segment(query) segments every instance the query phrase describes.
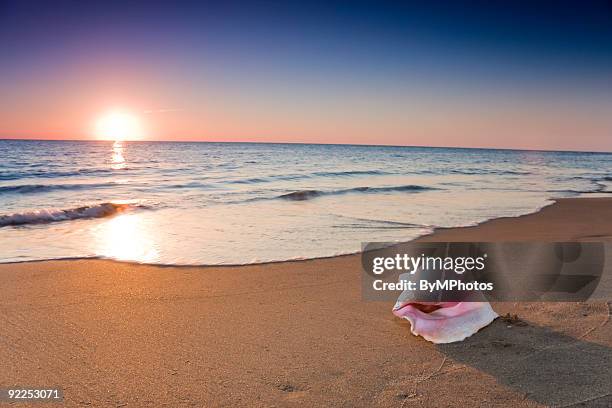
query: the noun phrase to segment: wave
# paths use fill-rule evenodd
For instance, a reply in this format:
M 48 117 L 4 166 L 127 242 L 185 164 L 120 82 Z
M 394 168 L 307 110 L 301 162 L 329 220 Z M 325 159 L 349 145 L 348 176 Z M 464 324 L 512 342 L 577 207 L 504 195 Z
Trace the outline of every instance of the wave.
M 299 201 L 306 200 L 317 197 L 321 195 L 325 194 L 325 192 L 317 190 L 299 190 L 301 191 L 290 192 L 292 193 L 283 194 L 277 197 L 283 199 Z
M 81 184 L 36 184 L 16 185 L 0 186 L 0 194 L 30 194 L 47 192 L 57 190 L 77 190 L 115 186 L 117 183 L 83 183 Z
M 264 183 L 276 181 L 288 181 L 304 179 L 309 179 L 317 177 L 348 177 L 357 176 L 380 175 L 390 175 L 395 173 L 377 170 L 355 170 L 353 171 L 343 171 L 317 172 L 302 174 L 293 174 L 277 175 L 265 177 L 258 177 L 243 179 L 231 180 L 226 183 L 231 184 L 251 184 Z
M 321 171 L 308 173 L 298 174 L 272 175 L 274 176 L 248 178 L 232 180 L 227 181 L 228 184 L 250 184 L 267 183 L 277 181 L 287 181 L 320 178 L 330 178 L 337 177 L 346 178 L 353 177 L 384 176 L 402 174 L 435 175 L 457 174 L 462 175 L 482 175 L 521 176 L 534 174 L 530 172 L 514 170 L 478 169 L 457 169 L 433 171 L 433 170 L 425 169 L 421 170 L 401 173 L 378 170 L 360 170 L 338 171 Z
M 577 195 L 588 194 L 612 194 L 612 191 L 605 190 L 604 188 L 597 188 L 599 189 L 591 190 L 578 190 L 574 189 L 558 190 L 548 190 L 545 192 L 552 193 L 560 193 Z
M 583 179 L 590 181 L 594 188 L 589 190 L 567 189 L 550 189 L 546 192 L 553 193 L 561 193 L 578 194 L 576 195 L 585 194 L 589 194 L 593 193 L 602 194 L 612 194 L 612 191 L 608 190 L 608 186 L 604 182 L 608 181 L 608 177 L 596 178 L 583 177 Z M 577 179 L 580 177 L 573 177 Z
M 521 171 L 505 169 L 506 170 L 488 169 L 468 169 L 454 169 L 447 172 L 452 174 L 469 175 L 532 175 L 533 173 L 526 171 Z M 445 172 L 441 170 L 440 174 L 445 174 Z
M 98 204 L 68 209 L 45 209 L 7 215 L 0 216 L 0 227 L 40 224 L 80 219 L 101 218 L 111 216 L 123 212 L 139 208 L 149 208 L 143 205 L 123 203 L 116 203 L 109 202 Z
M 17 180 L 27 178 L 51 178 L 74 177 L 111 174 L 117 170 L 111 169 L 78 169 L 80 170 L 68 171 L 42 171 L 44 170 L 13 172 L 0 172 L 0 180 L 6 181 L 11 180 Z
M 389 175 L 394 174 L 389 172 L 378 170 L 355 170 L 351 171 L 342 171 L 320 172 L 315 172 L 311 175 L 322 177 L 344 177 L 349 176 L 372 175 Z
M 359 187 L 346 189 L 322 191 L 320 190 L 302 190 L 284 194 L 276 197 L 277 198 L 296 201 L 302 201 L 326 195 L 337 195 L 353 193 L 375 193 L 398 192 L 415 192 L 433 190 L 439 190 L 436 188 L 417 185 L 405 185 L 401 186 L 377 187 Z
M 271 181 L 271 180 L 263 178 L 250 178 L 248 179 L 244 179 L 234 180 L 227 182 L 230 184 L 251 184 L 262 183 Z
M 190 182 L 181 184 L 175 184 L 158 186 L 158 188 L 165 189 L 195 189 L 193 188 L 202 189 L 215 189 L 214 185 L 202 183 L 197 181 L 192 181 L 194 182 Z

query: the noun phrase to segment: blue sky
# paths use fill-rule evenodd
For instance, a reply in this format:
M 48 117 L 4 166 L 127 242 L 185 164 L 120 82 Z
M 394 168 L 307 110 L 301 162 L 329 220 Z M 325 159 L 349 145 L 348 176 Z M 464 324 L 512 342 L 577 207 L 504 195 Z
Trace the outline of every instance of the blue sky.
M 0 86 L 4 90 L 0 108 L 0 137 L 87 138 L 91 122 L 104 111 L 116 106 L 140 116 L 152 140 L 233 140 L 400 144 L 598 150 L 612 150 L 610 111 L 612 107 L 612 6 L 603 2 L 534 2 L 506 5 L 483 2 L 111 2 L 4 2 L 0 2 Z

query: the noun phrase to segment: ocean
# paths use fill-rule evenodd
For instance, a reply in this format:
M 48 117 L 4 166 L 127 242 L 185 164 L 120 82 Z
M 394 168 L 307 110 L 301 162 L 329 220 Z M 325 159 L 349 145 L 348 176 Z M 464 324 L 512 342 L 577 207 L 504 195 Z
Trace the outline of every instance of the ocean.
M 229 143 L 63 141 L 34 141 L 0 140 L 0 262 L 9 262 L 65 258 L 105 258 L 154 264 L 241 264 L 322 257 L 358 252 L 363 242 L 385 242 L 406 241 L 431 232 L 433 228 L 471 225 L 496 217 L 520 215 L 537 211 L 556 197 L 593 196 L 612 193 L 612 154 L 598 153 L 341 145 Z

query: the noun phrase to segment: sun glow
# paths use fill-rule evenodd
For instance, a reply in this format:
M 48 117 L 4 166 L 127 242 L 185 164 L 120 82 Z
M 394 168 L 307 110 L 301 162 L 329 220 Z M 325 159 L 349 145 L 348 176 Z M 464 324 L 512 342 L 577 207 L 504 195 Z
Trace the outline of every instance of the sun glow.
M 154 262 L 158 260 L 158 251 L 152 238 L 154 234 L 149 225 L 143 221 L 140 214 L 134 213 L 123 213 L 111 218 L 96 228 L 97 246 L 96 252 L 102 256 L 126 261 L 149 262 Z
M 99 139 L 119 141 L 134 140 L 142 139 L 144 136 L 141 123 L 138 117 L 129 113 L 121 111 L 115 111 L 106 114 L 98 119 L 95 126 L 95 136 Z

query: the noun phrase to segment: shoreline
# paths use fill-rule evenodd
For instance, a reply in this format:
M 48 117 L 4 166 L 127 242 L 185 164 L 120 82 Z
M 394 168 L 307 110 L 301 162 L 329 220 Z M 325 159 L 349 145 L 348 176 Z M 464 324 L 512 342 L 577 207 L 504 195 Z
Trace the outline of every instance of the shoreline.
M 0 260 L 0 265 L 63 261 L 99 260 L 138 265 L 165 267 L 200 267 L 204 268 L 213 267 L 240 267 L 254 265 L 265 265 L 281 263 L 291 263 L 351 256 L 360 255 L 364 252 L 358 249 L 358 251 L 311 258 L 298 258 L 247 263 L 240 264 L 236 263 L 230 264 L 199 264 L 155 263 L 142 262 L 101 257 L 102 256 L 82 257 L 74 257 L 52 258 L 30 260 L 1 262 Z M 560 201 L 583 197 L 574 197 L 572 198 L 553 198 L 549 199 L 550 202 L 535 210 L 527 213 L 515 216 L 504 216 L 491 218 L 480 222 L 464 225 L 452 227 L 434 227 L 431 232 L 406 241 L 400 241 L 393 244 L 391 247 L 417 241 L 422 241 L 445 230 L 479 227 L 483 224 L 496 220 L 507 219 L 514 219 L 538 213 L 547 207 L 553 206 Z
M 494 407 L 521 406 L 529 407 L 573 405 L 606 406 L 612 403 L 612 331 L 609 303 L 505 303 L 492 305 L 499 314 L 518 314 L 518 320 L 500 318 L 463 342 L 436 346 L 410 334 L 409 322 L 393 317 L 390 302 L 366 302 L 361 299 L 360 253 L 317 259 L 231 266 L 162 266 L 96 259 L 34 261 L 0 264 L 0 285 L 4 294 L 0 303 L 0 355 L 6 356 L 0 369 L 0 385 L 61 386 L 68 406 L 330 406 L 473 406 L 475 401 Z M 568 198 L 528 215 L 493 219 L 471 227 L 438 229 L 416 241 L 612 240 L 612 198 Z

